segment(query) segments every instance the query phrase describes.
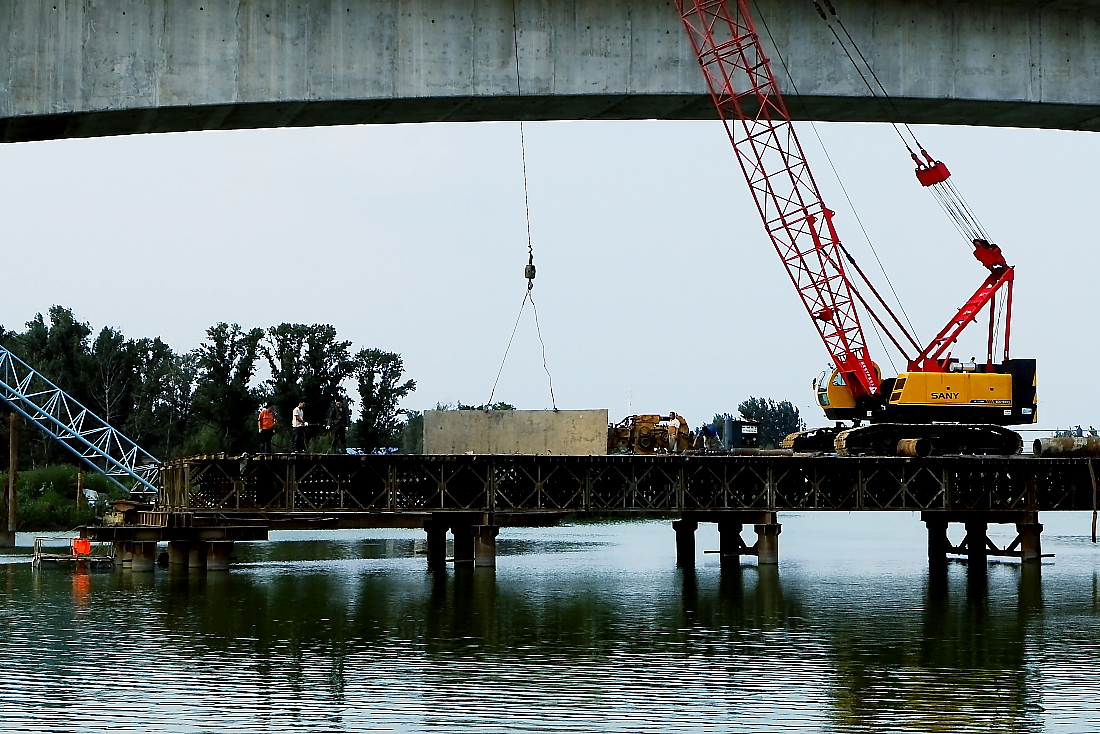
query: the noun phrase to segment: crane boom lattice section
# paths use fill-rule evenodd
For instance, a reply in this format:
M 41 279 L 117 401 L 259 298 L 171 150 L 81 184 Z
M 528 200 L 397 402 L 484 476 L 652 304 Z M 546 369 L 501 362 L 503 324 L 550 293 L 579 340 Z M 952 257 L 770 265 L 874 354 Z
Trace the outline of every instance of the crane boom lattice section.
M 60 388 L 6 349 L 0 346 L 0 402 L 5 403 L 62 445 L 86 464 L 101 472 L 123 489 L 129 491 L 118 479 L 128 477 L 134 481 L 136 488 L 158 491 L 160 462 L 130 439 L 79 403 Z
M 729 137 L 768 234 L 832 358 L 855 395 L 875 395 L 879 389 L 877 373 L 868 352 L 851 285 L 843 267 L 839 241 L 831 221 L 832 212 L 827 209 L 811 173 L 786 106 L 744 0 L 677 0 L 677 5 L 705 77 L 711 95 Z

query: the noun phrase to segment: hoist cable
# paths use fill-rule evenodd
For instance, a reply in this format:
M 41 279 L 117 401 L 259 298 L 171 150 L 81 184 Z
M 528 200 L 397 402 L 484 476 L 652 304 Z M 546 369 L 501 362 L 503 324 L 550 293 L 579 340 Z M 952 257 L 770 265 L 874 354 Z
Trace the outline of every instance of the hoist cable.
M 889 103 L 893 109 L 895 114 L 895 120 L 900 120 L 901 114 L 893 99 L 889 94 L 872 66 L 866 58 L 839 16 L 829 0 L 824 0 L 825 4 L 850 43 L 878 86 L 883 96 Z M 901 123 L 912 138 L 918 149 L 923 149 L 923 147 L 910 126 L 904 122 Z M 863 82 L 867 83 L 865 77 Z M 873 95 L 875 91 L 871 88 Z M 862 73 L 859 74 L 863 77 Z
M 526 164 L 524 122 L 521 118 L 519 124 L 525 207 L 529 263 L 533 265 L 533 247 L 531 231 L 528 183 Z M 518 48 L 518 20 L 515 0 L 512 1 L 513 20 L 514 49 L 517 91 L 517 97 L 522 97 L 522 89 L 520 69 L 520 62 Z
M 920 152 L 926 152 L 910 125 L 901 120 L 901 114 L 896 104 L 829 0 L 823 0 L 830 14 L 849 42 L 845 44 L 817 0 L 811 0 L 820 17 L 825 21 L 831 32 L 874 98 L 879 100 L 879 92 L 893 110 L 893 115 L 879 102 L 889 122 L 902 139 L 911 157 L 920 164 L 919 158 L 901 134 L 898 124 L 904 127 Z M 947 181 L 929 186 L 943 209 L 954 221 L 969 245 L 976 239 L 991 240 L 974 213 L 951 182 Z M 848 49 L 849 43 L 878 87 L 878 91 L 872 86 Z M 941 193 L 936 190 L 942 187 L 950 192 Z
M 491 406 L 507 357 L 511 347 L 521 319 L 522 318 L 523 310 L 530 295 L 530 290 L 526 290 L 510 337 L 497 375 L 493 386 L 489 400 L 486 405 Z
M 916 337 L 917 333 L 877 252 L 839 173 L 799 91 L 783 55 L 779 50 L 769 27 L 760 10 L 757 0 L 753 0 L 756 16 L 764 27 L 770 42 L 798 100 L 802 107 L 806 117 L 825 155 L 831 169 L 863 234 L 864 238 L 876 261 L 885 279 L 899 309 L 909 326 L 911 334 Z
M 556 401 L 553 390 L 552 381 L 552 376 L 547 366 L 546 349 L 545 343 L 542 336 L 538 318 L 537 309 L 533 295 L 533 291 L 529 289 L 527 293 L 532 306 L 537 334 L 542 348 L 542 357 L 544 370 L 548 377 L 553 410 L 557 412 Z
M 852 63 L 853 67 L 870 92 L 872 97 L 878 104 L 886 120 L 897 134 L 911 155 L 915 153 L 896 122 L 890 112 L 868 80 L 843 41 L 826 18 L 826 24 L 844 53 Z M 822 12 L 816 2 L 815 2 L 820 14 Z M 910 130 L 910 136 L 917 140 Z M 891 101 L 887 95 L 887 100 Z
M 553 391 L 552 376 L 548 368 L 545 342 L 542 336 L 533 294 L 533 289 L 535 274 L 529 198 L 529 189 L 526 165 L 526 156 L 524 123 L 521 118 L 519 124 L 526 224 L 528 262 L 525 272 L 527 285 L 521 305 L 488 401 L 487 407 L 491 407 L 500 378 L 527 302 L 530 301 L 534 316 L 536 332 L 541 345 L 543 366 L 549 381 L 549 387 L 553 410 L 557 412 L 556 399 Z M 512 1 L 514 51 L 517 91 L 517 97 L 522 97 L 522 87 L 518 46 L 518 18 L 515 0 Z

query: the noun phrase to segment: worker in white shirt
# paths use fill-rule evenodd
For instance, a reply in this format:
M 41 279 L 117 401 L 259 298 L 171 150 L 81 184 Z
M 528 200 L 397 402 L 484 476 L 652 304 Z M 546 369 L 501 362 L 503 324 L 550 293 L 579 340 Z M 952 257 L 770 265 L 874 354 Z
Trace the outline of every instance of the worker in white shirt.
M 308 424 L 305 420 L 305 410 L 306 404 L 303 400 L 293 411 L 292 416 L 292 451 L 296 453 L 301 453 L 305 451 L 306 428 Z
M 668 422 L 668 432 L 669 450 L 674 453 L 679 451 L 679 434 L 682 423 L 675 412 L 670 412 Z

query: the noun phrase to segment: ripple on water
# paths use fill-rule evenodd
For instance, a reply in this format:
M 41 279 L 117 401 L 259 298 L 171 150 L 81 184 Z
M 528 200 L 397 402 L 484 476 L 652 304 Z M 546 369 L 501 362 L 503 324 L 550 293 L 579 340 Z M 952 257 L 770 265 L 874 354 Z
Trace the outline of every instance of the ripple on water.
M 783 567 L 723 572 L 709 556 L 693 574 L 673 568 L 671 533 L 663 523 L 591 526 L 554 529 L 504 530 L 499 568 L 432 576 L 424 572 L 416 534 L 343 534 L 331 547 L 317 537 L 278 536 L 271 543 L 237 546 L 242 565 L 228 574 L 98 572 L 81 576 L 57 568 L 33 572 L 24 563 L 0 567 L 0 624 L 8 673 L 0 678 L 0 729 L 12 731 L 255 732 L 482 731 L 1022 732 L 1099 730 L 1093 670 L 1100 650 L 1097 551 L 1066 532 L 1066 552 L 1037 574 L 1010 563 L 993 566 L 980 579 L 958 564 L 937 580 L 924 569 L 922 528 L 909 516 L 892 516 L 872 544 L 858 539 L 863 518 L 806 516 L 786 523 Z M 1061 553 L 1059 534 L 1045 548 Z

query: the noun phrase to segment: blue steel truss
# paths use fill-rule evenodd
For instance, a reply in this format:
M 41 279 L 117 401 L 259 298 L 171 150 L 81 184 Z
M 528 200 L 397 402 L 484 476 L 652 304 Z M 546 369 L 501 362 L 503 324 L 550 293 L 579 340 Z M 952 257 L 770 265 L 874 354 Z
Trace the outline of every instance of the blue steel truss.
M 132 491 L 118 480 L 129 476 L 135 483 L 134 488 L 156 492 L 160 483 L 160 462 L 130 439 L 79 403 L 42 375 L 0 345 L 0 400 L 58 442 L 91 468 L 101 472 L 126 492 Z

